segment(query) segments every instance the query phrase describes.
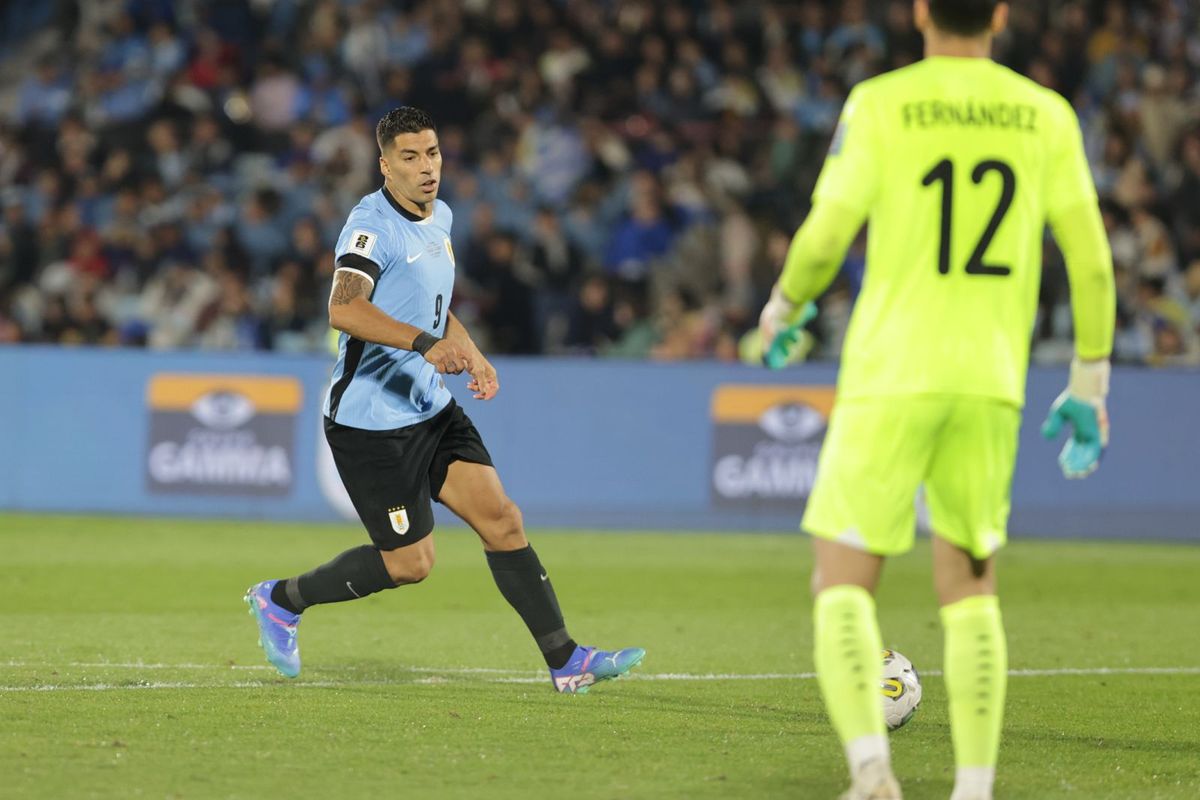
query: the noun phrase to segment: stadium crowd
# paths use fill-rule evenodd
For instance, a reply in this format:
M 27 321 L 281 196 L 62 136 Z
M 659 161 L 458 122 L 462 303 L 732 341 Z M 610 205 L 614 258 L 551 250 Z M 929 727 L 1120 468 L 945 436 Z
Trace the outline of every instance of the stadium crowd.
M 404 103 L 423 107 L 438 121 L 445 162 L 441 197 L 453 208 L 458 278 L 454 308 L 486 350 L 504 353 L 582 353 L 655 359 L 737 358 L 799 222 L 848 89 L 865 78 L 920 58 L 922 41 L 911 25 L 911 2 L 564 0 L 213 0 L 7 3 L 0 15 L 0 340 L 180 348 L 322 350 L 328 344 L 325 312 L 337 233 L 358 197 L 380 186 L 373 124 L 387 109 Z M 1200 11 L 1186 0 L 1036 2 L 1015 0 L 1009 32 L 996 43 L 998 59 L 1072 99 L 1080 118 L 1112 245 L 1120 295 L 1115 359 L 1129 363 L 1198 364 L 1200 356 Z M 1071 352 L 1068 280 L 1049 238 L 1033 358 L 1064 362 Z M 836 357 L 864 265 L 860 238 L 813 326 L 817 357 Z

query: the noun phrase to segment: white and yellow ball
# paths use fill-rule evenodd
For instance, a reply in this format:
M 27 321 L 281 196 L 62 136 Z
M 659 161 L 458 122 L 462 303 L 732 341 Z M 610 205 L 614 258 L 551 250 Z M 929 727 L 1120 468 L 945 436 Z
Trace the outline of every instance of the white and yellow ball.
M 882 654 L 883 658 L 883 669 L 881 691 L 885 720 L 889 731 L 894 731 L 905 725 L 915 714 L 921 701 L 922 689 L 918 674 L 910 660 L 895 650 L 884 650 Z

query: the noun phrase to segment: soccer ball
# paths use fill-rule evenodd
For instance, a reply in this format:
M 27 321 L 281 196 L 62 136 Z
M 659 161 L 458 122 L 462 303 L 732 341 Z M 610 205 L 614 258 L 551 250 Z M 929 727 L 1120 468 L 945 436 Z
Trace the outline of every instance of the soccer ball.
M 922 689 L 918 674 L 913 665 L 904 655 L 892 650 L 882 650 L 883 668 L 881 690 L 885 721 L 889 731 L 897 730 L 908 722 L 916 712 L 919 706 L 922 694 Z

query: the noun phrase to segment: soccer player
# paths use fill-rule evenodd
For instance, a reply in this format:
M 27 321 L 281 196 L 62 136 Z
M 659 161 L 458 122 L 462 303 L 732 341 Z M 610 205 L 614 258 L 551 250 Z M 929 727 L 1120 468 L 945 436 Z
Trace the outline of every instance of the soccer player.
M 1075 114 L 1064 98 L 989 60 L 992 37 L 1006 26 L 1007 4 L 993 0 L 914 0 L 915 19 L 925 38 L 925 60 L 861 83 L 850 94 L 813 195 L 812 210 L 791 244 L 783 273 L 759 321 L 764 344 L 788 334 L 808 303 L 829 284 L 863 221 L 869 221 L 866 275 L 846 337 L 835 407 L 802 527 L 814 537 L 814 648 L 820 688 L 849 764 L 852 783 L 848 798 L 898 798 L 880 700 L 881 641 L 872 597 L 885 557 L 909 551 L 914 540 L 914 493 L 924 483 L 933 533 L 934 580 L 944 628 L 945 670 L 956 770 L 953 800 L 983 800 L 992 796 L 1006 685 L 1006 645 L 996 593 L 995 554 L 1004 543 L 1046 221 L 1065 255 L 1070 279 L 1077 346 L 1068 388 L 1055 402 L 1042 433 L 1052 438 L 1067 423 L 1073 432 L 1059 460 L 1066 477 L 1082 477 L 1096 468 L 1107 439 L 1106 399 L 1115 310 L 1111 260 Z
M 477 430 L 447 389 L 442 376 L 469 373 L 468 387 L 476 400 L 491 400 L 500 389 L 496 372 L 450 309 L 455 267 L 450 235 L 453 213 L 437 196 L 442 162 L 437 134 L 430 116 L 414 107 L 400 107 L 386 114 L 376 127 L 384 186 L 361 200 L 349 216 L 336 246 L 336 268 L 329 306 L 331 326 L 341 331 L 338 359 L 324 407 L 326 436 L 341 477 L 373 544 L 354 548 L 300 576 L 257 583 L 245 594 L 269 661 L 286 677 L 296 677 L 301 667 L 296 635 L 302 612 L 313 606 L 352 600 L 426 579 L 434 564 L 432 500 L 446 505 L 478 533 L 497 587 L 528 627 L 544 657 L 558 692 L 583 693 L 592 683 L 624 675 L 644 658 L 644 649 L 630 648 L 608 652 L 578 645 L 568 633 L 549 575 L 527 540 L 519 509 L 506 495 Z

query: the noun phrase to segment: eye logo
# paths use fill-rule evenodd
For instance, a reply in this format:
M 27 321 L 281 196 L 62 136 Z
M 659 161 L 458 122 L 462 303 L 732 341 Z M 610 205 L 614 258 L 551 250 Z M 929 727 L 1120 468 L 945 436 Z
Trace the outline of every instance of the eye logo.
M 762 414 L 758 421 L 760 428 L 775 440 L 790 443 L 797 443 L 812 440 L 820 436 L 826 427 L 826 421 L 820 413 L 809 406 L 797 403 L 791 403 L 772 407 Z
M 242 426 L 255 416 L 256 410 L 252 400 L 237 392 L 219 390 L 204 394 L 191 405 L 191 415 L 208 428 L 220 430 L 229 430 Z

